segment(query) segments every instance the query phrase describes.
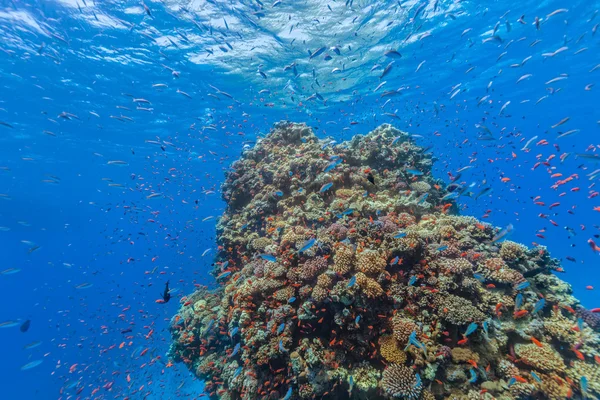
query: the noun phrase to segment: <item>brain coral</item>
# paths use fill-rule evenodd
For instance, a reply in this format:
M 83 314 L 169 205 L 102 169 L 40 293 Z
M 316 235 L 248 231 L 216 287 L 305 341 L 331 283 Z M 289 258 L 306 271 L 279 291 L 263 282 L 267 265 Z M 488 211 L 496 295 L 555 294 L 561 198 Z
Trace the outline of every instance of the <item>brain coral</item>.
M 195 292 L 181 298 L 180 309 L 170 325 L 172 343 L 168 358 L 182 363 L 205 382 L 205 395 L 211 400 L 403 399 L 407 400 L 486 399 L 565 399 L 571 390 L 574 398 L 581 398 L 580 380 L 584 375 L 589 381 L 589 397 L 599 397 L 598 369 L 593 356 L 600 355 L 597 315 L 580 308 L 570 286 L 551 273 L 561 265 L 542 247 L 528 249 L 512 242 L 494 242 L 497 229 L 472 217 L 456 215 L 460 208 L 444 182 L 433 176 L 433 155 L 419 147 L 411 136 L 388 125 L 338 144 L 319 139 L 306 125 L 281 122 L 230 166 L 221 190 L 227 208 L 216 226 L 218 247 L 212 273 L 219 277 L 211 287 L 198 286 Z M 311 237 L 317 240 L 307 252 L 298 251 Z M 517 296 L 515 285 L 527 281 L 531 284 Z M 584 320 L 583 335 L 575 330 L 578 316 Z M 526 380 L 508 387 L 507 382 L 516 375 Z M 542 309 L 532 312 L 541 297 L 547 302 Z M 532 343 L 533 337 L 543 342 L 542 348 Z M 228 274 L 222 274 L 225 261 Z M 408 170 L 419 170 L 417 177 Z

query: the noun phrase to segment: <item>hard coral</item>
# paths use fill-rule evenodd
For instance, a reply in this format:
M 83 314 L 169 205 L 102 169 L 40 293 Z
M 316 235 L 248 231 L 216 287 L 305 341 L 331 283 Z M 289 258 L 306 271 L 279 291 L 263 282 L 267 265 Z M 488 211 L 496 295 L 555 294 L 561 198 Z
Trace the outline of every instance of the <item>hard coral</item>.
M 530 249 L 512 242 L 494 243 L 494 236 L 499 230 L 472 217 L 457 215 L 459 209 L 443 182 L 432 176 L 433 156 L 415 144 L 411 136 L 386 124 L 366 135 L 358 135 L 338 145 L 321 142 L 306 125 L 281 122 L 227 170 L 222 192 L 228 207 L 217 225 L 218 250 L 212 274 L 219 277 L 214 290 L 202 287 L 182 300 L 181 308 L 169 325 L 173 340 L 169 358 L 183 363 L 206 383 L 206 393 L 211 400 L 308 399 L 475 399 L 564 399 L 572 389 L 575 397 L 582 394 L 577 385 L 585 375 L 589 382 L 588 397 L 599 396 L 597 369 L 592 357 L 600 355 L 597 315 L 578 307 L 570 286 L 551 273 L 561 266 L 542 246 Z M 527 280 L 531 284 L 516 297 L 515 286 Z M 546 305 L 534 313 L 534 306 L 543 297 Z M 576 331 L 578 316 L 583 319 L 583 332 Z M 516 375 L 527 381 L 506 385 Z M 317 239 L 309 249 L 298 251 L 311 239 Z M 542 348 L 532 343 L 533 337 L 542 342 Z M 421 171 L 417 176 L 407 170 Z
M 383 372 L 381 384 L 385 391 L 392 397 L 410 400 L 418 399 L 423 388 L 422 383 L 418 382 L 414 372 L 411 368 L 401 365 L 395 364 L 391 364 Z

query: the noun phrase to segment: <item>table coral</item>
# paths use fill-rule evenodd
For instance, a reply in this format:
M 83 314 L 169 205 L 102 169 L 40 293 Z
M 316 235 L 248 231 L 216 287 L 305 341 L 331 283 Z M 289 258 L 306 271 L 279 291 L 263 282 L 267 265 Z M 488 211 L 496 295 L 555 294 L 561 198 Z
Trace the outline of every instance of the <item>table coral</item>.
M 457 215 L 459 208 L 444 182 L 432 176 L 434 157 L 416 144 L 410 135 L 387 125 L 338 145 L 319 140 L 306 125 L 281 122 L 229 167 L 221 192 L 228 207 L 217 225 L 218 250 L 212 273 L 217 279 L 213 288 L 201 287 L 181 300 L 181 307 L 170 323 L 172 342 L 169 358 L 182 363 L 206 383 L 206 394 L 211 400 L 324 399 L 513 399 L 529 397 L 539 399 L 563 399 L 571 393 L 581 396 L 580 383 L 584 376 L 588 381 L 588 397 L 599 397 L 600 385 L 595 358 L 600 355 L 598 316 L 580 307 L 569 285 L 553 274 L 561 266 L 544 247 L 529 248 L 513 242 L 494 242 L 499 229 L 468 216 Z M 583 319 L 583 332 L 576 332 L 577 318 Z M 309 239 L 316 239 L 311 248 L 300 251 Z M 523 282 L 530 282 L 525 290 L 515 290 Z M 543 307 L 533 310 L 542 297 Z M 507 383 L 518 376 L 518 383 Z

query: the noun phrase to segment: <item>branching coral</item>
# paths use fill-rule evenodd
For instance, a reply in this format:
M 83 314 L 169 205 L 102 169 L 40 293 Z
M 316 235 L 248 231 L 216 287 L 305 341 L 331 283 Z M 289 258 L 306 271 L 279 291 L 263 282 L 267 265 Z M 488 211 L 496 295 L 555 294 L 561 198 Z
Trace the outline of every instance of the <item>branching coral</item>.
M 433 158 L 404 133 L 386 124 L 366 135 L 358 135 L 339 146 L 320 141 L 306 125 L 281 122 L 227 170 L 222 192 L 228 208 L 216 227 L 219 248 L 212 273 L 217 279 L 216 289 L 201 288 L 181 300 L 181 308 L 170 324 L 173 341 L 169 358 L 183 363 L 206 383 L 206 393 L 211 400 L 315 399 L 403 399 L 407 400 L 516 398 L 563 399 L 572 391 L 576 396 L 582 394 L 578 384 L 586 377 L 589 396 L 600 396 L 595 356 L 600 355 L 597 315 L 581 308 L 569 285 L 550 272 L 560 267 L 543 246 L 531 249 L 513 242 L 493 242 L 497 229 L 472 217 L 461 216 L 444 183 L 432 176 Z M 515 288 L 527 280 L 526 290 Z
M 418 399 L 423 388 L 422 383 L 418 381 L 412 369 L 402 365 L 394 364 L 390 364 L 384 371 L 382 377 L 382 385 L 385 391 L 392 397 L 410 400 L 414 400 Z

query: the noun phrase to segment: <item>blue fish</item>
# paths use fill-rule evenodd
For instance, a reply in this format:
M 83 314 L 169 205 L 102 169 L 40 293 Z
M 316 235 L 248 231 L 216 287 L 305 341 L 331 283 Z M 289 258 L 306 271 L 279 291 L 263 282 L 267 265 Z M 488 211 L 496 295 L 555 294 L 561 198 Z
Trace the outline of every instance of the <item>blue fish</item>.
M 368 195 L 368 191 L 366 191 L 363 193 L 363 197 L 367 197 Z
M 393 145 L 397 143 L 402 137 L 400 136 L 398 136 L 394 138 L 393 139 L 391 143 L 391 145 Z
M 284 347 L 281 339 L 278 344 L 279 350 L 282 352 L 287 352 L 287 351 Z
M 483 283 L 484 281 L 485 283 L 485 279 L 481 274 L 475 273 L 473 275 L 474 278 Z
M 352 276 L 354 277 L 351 277 L 347 286 L 347 288 L 350 288 L 354 286 L 356 282 L 356 276 Z
M 582 332 L 584 327 L 583 324 L 583 320 L 580 316 L 578 319 L 577 317 L 577 326 L 579 330 L 579 332 Z
M 240 350 L 240 343 L 237 343 L 233 350 L 233 351 L 229 356 L 228 358 L 231 358 L 238 354 L 238 353 Z
M 289 400 L 291 398 L 292 394 L 292 387 L 290 387 L 283 398 L 281 399 L 284 400 Z
M 342 159 L 340 158 L 333 161 L 324 169 L 324 172 L 329 172 L 339 165 L 342 161 Z
M 399 256 L 396 256 L 390 263 L 390 265 L 396 265 L 399 261 Z
M 293 172 L 291 171 L 289 171 L 289 175 L 290 177 L 293 176 Z
M 517 378 L 513 377 L 509 380 L 508 384 L 508 388 L 509 387 L 516 383 L 516 379 Z
M 519 283 L 519 284 L 515 286 L 515 290 L 519 291 L 528 288 L 530 286 L 530 282 L 528 281 L 524 281 L 526 282 Z
M 290 304 L 296 301 L 296 297 L 292 296 L 293 297 L 289 298 L 288 303 Z
M 281 323 L 278 328 L 277 331 L 277 335 L 281 334 L 285 328 L 285 323 Z
M 277 260 L 275 256 L 268 254 L 261 254 L 258 256 L 264 259 L 264 260 L 272 262 L 276 262 Z
M 220 274 L 216 277 L 217 280 L 220 279 L 228 277 L 230 274 L 231 276 L 232 271 L 226 271 L 228 272 L 224 272 Z
M 470 372 L 470 376 L 469 383 L 475 383 L 477 380 L 477 376 L 475 371 L 472 367 L 469 371 Z
M 276 195 L 279 197 L 282 197 L 283 196 L 283 192 L 281 191 L 276 191 L 275 194 Z
M 350 375 L 349 380 L 349 393 L 351 393 L 353 389 L 354 385 L 354 380 L 352 375 Z
M 544 298 L 542 298 L 536 302 L 532 311 L 532 313 L 536 313 L 542 311 L 544 307 L 546 302 Z
M 515 310 L 520 310 L 520 309 L 523 304 L 523 295 L 519 293 L 516 297 L 515 300 Z
M 231 337 L 235 336 L 238 332 L 239 331 L 238 327 L 234 327 L 230 332 L 230 337 Z
M 540 377 L 533 371 L 530 372 L 531 375 L 537 382 L 542 383 L 542 381 Z
M 409 280 L 408 285 L 411 286 L 416 282 L 417 278 L 414 274 L 413 276 L 411 276 Z
M 316 239 L 314 238 L 307 240 L 303 245 L 298 252 L 299 253 L 305 252 L 312 248 L 316 242 Z
M 239 367 L 235 370 L 235 371 L 233 375 L 233 379 L 234 379 L 241 374 L 241 373 L 243 369 L 243 367 L 241 366 Z
M 445 250 L 449 247 L 446 245 L 445 245 L 438 247 L 437 250 L 438 251 L 440 252 Z
M 442 201 L 445 201 L 458 198 L 459 197 L 459 193 L 457 192 L 452 192 L 446 195 L 441 198 Z
M 413 387 L 413 388 L 417 388 L 421 387 L 422 383 L 422 381 L 419 373 L 418 372 L 415 376 L 415 379 L 416 381 Z
M 423 172 L 420 171 L 415 169 L 406 169 L 406 172 L 412 175 L 419 176 L 423 175 Z
M 477 330 L 478 326 L 478 324 L 474 322 L 471 322 L 467 328 L 467 329 L 465 332 L 464 336 L 468 336 Z
M 587 377 L 583 376 L 580 379 L 580 385 L 582 393 L 586 394 L 588 391 L 588 381 Z
M 229 264 L 229 261 L 226 261 L 221 264 L 221 268 L 222 270 L 226 269 Z
M 429 193 L 425 193 L 419 197 L 417 201 L 417 204 L 422 204 L 428 197 Z
M 360 322 L 361 318 L 361 317 L 359 314 L 355 319 L 355 324 L 358 324 Z
M 341 215 L 348 215 L 354 212 L 354 210 L 350 208 L 341 213 Z
M 298 191 L 298 193 L 301 193 L 299 194 L 303 193 L 303 188 L 299 188 Z
M 405 232 L 400 232 L 393 236 L 394 239 L 398 239 L 403 238 L 407 235 L 406 234 Z
M 326 191 L 332 187 L 333 185 L 334 184 L 330 182 L 330 183 L 325 184 L 320 188 L 319 193 L 322 193 Z

